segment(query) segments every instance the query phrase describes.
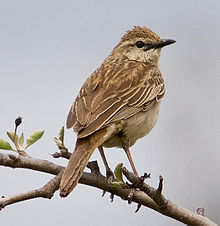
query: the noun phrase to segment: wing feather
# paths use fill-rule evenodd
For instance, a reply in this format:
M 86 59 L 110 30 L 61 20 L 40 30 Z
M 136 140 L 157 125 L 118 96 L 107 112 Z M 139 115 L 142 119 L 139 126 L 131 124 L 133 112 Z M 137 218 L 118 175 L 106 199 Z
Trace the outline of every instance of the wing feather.
M 79 93 L 69 113 L 67 120 L 67 124 L 68 128 L 73 127 L 74 131 L 78 132 L 78 138 L 87 136 L 101 128 L 106 126 L 113 122 L 116 122 L 130 117 L 138 112 L 148 108 L 149 104 L 153 100 L 159 101 L 164 96 L 164 81 L 158 67 L 139 62 L 122 59 L 118 59 L 113 62 L 107 61 L 88 78 Z
M 116 102 L 113 106 L 109 108 L 104 112 L 99 115 L 96 119 L 97 120 L 92 121 L 87 127 L 84 127 L 84 129 L 80 130 L 78 134 L 78 138 L 82 138 L 89 135 L 94 132 L 103 127 L 106 122 L 106 119 L 111 118 L 122 106 L 120 102 Z

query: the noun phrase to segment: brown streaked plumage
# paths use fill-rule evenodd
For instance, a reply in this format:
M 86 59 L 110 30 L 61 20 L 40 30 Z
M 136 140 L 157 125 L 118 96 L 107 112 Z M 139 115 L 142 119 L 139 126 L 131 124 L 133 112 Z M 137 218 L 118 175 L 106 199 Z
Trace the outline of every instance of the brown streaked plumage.
M 122 147 L 125 151 L 131 164 L 133 171 L 137 174 L 135 167 L 130 154 L 129 147 L 133 145 L 136 140 L 148 134 L 155 124 L 158 118 L 160 102 L 165 92 L 164 81 L 161 73 L 158 67 L 158 64 L 161 48 L 166 45 L 176 42 L 172 40 L 162 40 L 153 32 L 145 27 L 135 26 L 132 30 L 128 31 L 99 68 L 86 80 L 69 112 L 67 120 L 67 128 L 73 127 L 74 131 L 78 133 L 76 146 L 65 171 L 62 178 L 60 186 L 61 196 L 67 196 L 73 189 L 76 185 L 93 151 L 98 147 L 105 163 L 106 169 L 109 169 L 104 154 L 102 147 Z

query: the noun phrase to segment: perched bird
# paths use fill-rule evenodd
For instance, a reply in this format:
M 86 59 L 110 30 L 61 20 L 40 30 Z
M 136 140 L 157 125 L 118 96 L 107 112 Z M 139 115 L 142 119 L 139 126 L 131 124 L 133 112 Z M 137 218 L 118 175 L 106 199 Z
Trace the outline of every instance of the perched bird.
M 67 128 L 72 128 L 77 134 L 77 139 L 74 151 L 63 174 L 60 185 L 60 196 L 65 197 L 72 191 L 77 184 L 94 150 L 98 147 L 107 171 L 110 170 L 106 159 L 104 153 L 103 147 L 119 147 L 124 149 L 134 172 L 137 176 L 137 171 L 134 165 L 129 149 L 138 139 L 143 137 L 150 132 L 158 119 L 160 103 L 164 95 L 165 91 L 164 81 L 161 73 L 158 67 L 158 63 L 162 47 L 169 45 L 176 41 L 169 39 L 162 39 L 156 34 L 148 28 L 139 26 L 134 26 L 132 30 L 127 31 L 120 41 L 114 48 L 110 55 L 106 58 L 99 68 L 86 80 L 70 110 L 66 121 Z

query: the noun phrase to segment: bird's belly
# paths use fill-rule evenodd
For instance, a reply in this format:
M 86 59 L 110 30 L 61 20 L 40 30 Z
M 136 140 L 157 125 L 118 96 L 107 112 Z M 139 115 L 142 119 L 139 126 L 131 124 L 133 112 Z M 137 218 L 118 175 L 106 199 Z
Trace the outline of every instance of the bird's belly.
M 103 146 L 108 147 L 122 147 L 122 144 L 124 139 L 128 139 L 130 143 L 130 147 L 131 146 L 139 139 L 143 137 L 148 134 L 155 125 L 157 121 L 159 114 L 160 102 L 156 102 L 146 111 L 141 111 L 138 113 L 127 119 L 124 123 L 121 133 L 115 135 L 109 138 L 103 145 Z

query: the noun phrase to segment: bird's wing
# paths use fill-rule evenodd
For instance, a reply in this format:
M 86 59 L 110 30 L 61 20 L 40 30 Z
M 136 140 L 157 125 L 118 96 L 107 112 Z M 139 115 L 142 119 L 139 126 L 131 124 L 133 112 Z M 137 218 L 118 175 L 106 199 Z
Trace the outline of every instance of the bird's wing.
M 100 68 L 95 71 L 87 80 L 81 89 L 75 101 L 70 110 L 67 120 L 67 128 L 73 127 L 75 132 L 78 132 L 78 138 L 86 137 L 87 136 L 112 122 L 119 121 L 128 118 L 142 110 L 146 110 L 150 102 L 155 99 L 159 101 L 162 97 L 164 93 L 164 82 L 161 74 L 159 70 L 156 66 L 151 66 L 140 62 L 130 61 L 124 62 L 123 60 L 123 64 L 120 62 L 116 62 L 109 64 L 102 64 Z

